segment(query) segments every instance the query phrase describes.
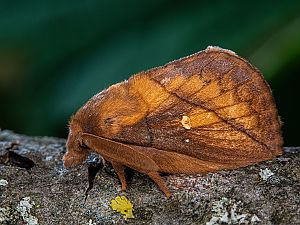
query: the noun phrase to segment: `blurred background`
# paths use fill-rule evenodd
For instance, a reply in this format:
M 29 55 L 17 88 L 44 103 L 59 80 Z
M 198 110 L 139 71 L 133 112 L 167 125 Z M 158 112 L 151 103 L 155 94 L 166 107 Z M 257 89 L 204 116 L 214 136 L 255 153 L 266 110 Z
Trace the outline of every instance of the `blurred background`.
M 67 126 L 69 117 L 94 94 L 114 83 L 122 81 L 133 74 L 168 62 L 204 49 L 209 45 L 215 45 L 235 51 L 260 69 L 271 86 L 279 109 L 279 113 L 284 123 L 284 132 L 285 146 L 300 145 L 298 131 L 300 123 L 299 113 L 300 85 L 300 1 L 261 1 L 257 0 L 247 1 L 182 1 L 166 0 L 136 1 L 89 0 L 83 1 L 56 0 L 48 1 L 29 0 L 25 1 L 0 1 L 0 97 L 1 101 L 0 120 L 0 129 L 10 129 L 16 132 L 30 135 L 67 137 Z

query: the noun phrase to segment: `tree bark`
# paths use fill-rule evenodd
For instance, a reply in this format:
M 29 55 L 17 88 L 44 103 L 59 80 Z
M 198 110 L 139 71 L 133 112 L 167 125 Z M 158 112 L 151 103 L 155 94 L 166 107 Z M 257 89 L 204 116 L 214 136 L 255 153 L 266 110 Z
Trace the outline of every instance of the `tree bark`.
M 172 197 L 168 200 L 163 194 L 147 176 L 136 172 L 129 171 L 131 176 L 127 177 L 128 185 L 126 192 L 120 192 L 121 186 L 118 179 L 111 166 L 107 164 L 97 173 L 93 187 L 89 192 L 85 202 L 85 192 L 89 185 L 88 172 L 88 165 L 92 163 L 93 157 L 81 166 L 70 170 L 65 170 L 62 163 L 62 157 L 66 150 L 64 139 L 45 137 L 30 137 L 16 134 L 10 131 L 0 131 L 0 224 L 159 224 L 218 224 L 222 223 L 226 224 L 300 224 L 300 147 L 286 147 L 283 155 L 275 159 L 251 166 L 234 170 L 217 172 L 204 175 L 167 175 L 163 177 L 172 193 Z M 110 201 L 118 196 L 125 196 L 133 205 L 134 218 L 123 219 L 123 215 L 113 210 L 110 206 Z M 25 169 L 26 162 L 20 162 L 12 156 L 8 157 L 7 151 L 16 153 L 34 162 L 34 167 Z

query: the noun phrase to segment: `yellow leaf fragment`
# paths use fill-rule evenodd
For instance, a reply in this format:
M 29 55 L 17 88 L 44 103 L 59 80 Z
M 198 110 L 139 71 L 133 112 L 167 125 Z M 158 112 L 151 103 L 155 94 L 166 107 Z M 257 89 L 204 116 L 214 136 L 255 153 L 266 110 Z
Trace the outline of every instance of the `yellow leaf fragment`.
M 124 196 L 117 196 L 115 199 L 111 200 L 111 204 L 110 205 L 112 209 L 122 214 L 123 214 L 124 219 L 127 220 L 129 218 L 134 218 L 133 211 L 134 211 L 133 206 L 133 204 Z

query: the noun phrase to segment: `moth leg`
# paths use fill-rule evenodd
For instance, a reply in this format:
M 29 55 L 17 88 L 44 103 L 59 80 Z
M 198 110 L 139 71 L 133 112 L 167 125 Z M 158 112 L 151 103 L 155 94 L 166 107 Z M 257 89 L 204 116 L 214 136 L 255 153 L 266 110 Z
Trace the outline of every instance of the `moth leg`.
M 168 199 L 171 195 L 171 194 L 169 190 L 161 176 L 160 176 L 158 172 L 150 172 L 148 173 L 147 173 L 149 177 L 153 180 L 164 193 Z
M 125 173 L 124 169 L 125 169 L 123 165 L 117 162 L 113 161 L 112 160 L 112 165 L 119 178 L 121 182 L 121 191 L 125 191 L 127 186 L 125 175 Z

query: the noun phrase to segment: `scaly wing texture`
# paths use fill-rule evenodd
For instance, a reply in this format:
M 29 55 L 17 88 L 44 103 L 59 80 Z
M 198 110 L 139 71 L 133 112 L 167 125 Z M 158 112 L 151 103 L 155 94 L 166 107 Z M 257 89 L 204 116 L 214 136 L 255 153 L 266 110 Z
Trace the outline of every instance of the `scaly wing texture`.
M 230 167 L 245 165 L 271 158 L 282 153 L 282 140 L 279 121 L 275 104 L 269 87 L 259 71 L 233 52 L 215 47 L 210 47 L 204 51 L 157 68 L 135 75 L 129 79 L 127 86 L 129 94 L 137 96 L 142 100 L 143 110 L 142 114 L 146 115 L 143 119 L 139 119 L 124 128 L 112 138 L 116 140 L 137 145 L 146 145 L 161 150 L 180 153 L 210 162 L 221 163 Z

